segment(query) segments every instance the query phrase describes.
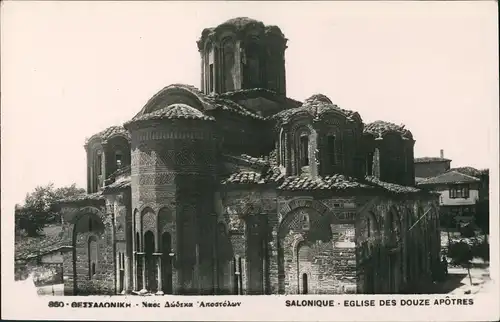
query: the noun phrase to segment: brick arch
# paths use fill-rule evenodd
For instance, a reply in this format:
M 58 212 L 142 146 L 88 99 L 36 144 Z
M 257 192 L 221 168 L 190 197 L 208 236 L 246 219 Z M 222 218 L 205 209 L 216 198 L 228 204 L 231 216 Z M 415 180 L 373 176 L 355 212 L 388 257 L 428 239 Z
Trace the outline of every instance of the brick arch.
M 166 104 L 183 103 L 187 103 L 187 101 L 189 105 L 202 111 L 210 109 L 210 105 L 205 102 L 201 93 L 195 88 L 191 86 L 182 84 L 173 84 L 166 87 L 161 90 L 150 99 L 143 108 L 139 115 L 142 115 L 150 113 L 160 108 L 167 106 L 161 103 L 169 102 Z
M 158 232 L 160 235 L 164 232 L 170 230 L 168 229 L 170 225 L 175 225 L 175 214 L 173 210 L 170 207 L 166 206 L 162 206 L 158 209 L 157 214 Z
M 141 212 L 141 229 L 140 234 L 143 241 L 144 241 L 144 236 L 147 231 L 151 231 L 153 233 L 155 245 L 159 244 L 158 243 L 157 222 L 157 216 L 153 209 L 150 207 L 144 207 Z
M 299 198 L 301 199 L 295 199 L 289 202 L 286 206 L 281 208 L 279 214 L 280 219 L 281 217 L 281 222 L 283 222 L 289 213 L 290 214 L 294 210 L 302 207 L 307 208 L 311 208 L 317 211 L 322 216 L 328 212 L 329 212 L 329 208 L 325 205 L 317 200 L 305 199 Z
M 296 230 L 300 230 L 299 226 L 301 223 L 302 217 L 301 215 L 305 213 L 308 217 L 309 227 L 319 223 L 322 216 L 317 210 L 311 207 L 297 207 L 286 214 L 286 215 L 281 222 L 279 228 L 278 233 L 280 238 L 282 238 L 287 234 L 289 230 L 293 229 Z
M 79 209 L 72 220 L 71 243 L 73 248 L 72 253 L 73 285 L 74 295 L 78 294 L 78 283 L 86 281 L 84 279 L 78 278 L 77 267 L 81 263 L 82 257 L 77 255 L 81 253 L 87 257 L 85 264 L 86 266 L 90 263 L 88 259 L 89 255 L 89 241 L 96 240 L 97 254 L 102 252 L 99 250 L 106 241 L 106 235 L 113 235 L 113 229 L 111 221 L 106 217 L 104 213 L 97 208 L 88 206 Z M 81 238 L 79 240 L 79 234 Z

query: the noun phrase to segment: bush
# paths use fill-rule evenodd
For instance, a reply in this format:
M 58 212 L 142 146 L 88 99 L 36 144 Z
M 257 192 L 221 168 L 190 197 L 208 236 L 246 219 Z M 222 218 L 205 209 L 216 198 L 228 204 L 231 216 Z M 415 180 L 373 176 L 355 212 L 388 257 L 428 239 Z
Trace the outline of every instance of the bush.
M 473 247 L 467 243 L 462 241 L 450 244 L 448 250 L 448 255 L 451 259 L 452 264 L 456 265 L 465 266 L 471 261 L 473 257 L 472 250 Z
M 484 240 L 483 242 L 476 244 L 473 245 L 471 250 L 473 257 L 482 258 L 485 262 L 489 262 L 489 249 L 490 249 L 488 241 Z
M 460 232 L 461 236 L 466 238 L 470 238 L 475 236 L 475 232 L 474 228 L 472 224 L 468 224 L 460 228 Z

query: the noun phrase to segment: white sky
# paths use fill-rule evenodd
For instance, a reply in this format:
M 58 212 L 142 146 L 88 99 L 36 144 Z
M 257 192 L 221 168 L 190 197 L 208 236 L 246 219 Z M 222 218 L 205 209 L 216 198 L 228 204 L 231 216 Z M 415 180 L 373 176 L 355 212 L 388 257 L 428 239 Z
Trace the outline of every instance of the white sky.
M 11 212 L 15 203 L 23 201 L 25 194 L 36 186 L 53 182 L 58 186 L 74 183 L 86 188 L 84 139 L 111 125 L 121 124 L 133 116 L 159 90 L 170 83 L 187 83 L 199 87 L 200 63 L 196 43 L 203 28 L 214 26 L 230 18 L 246 16 L 279 26 L 289 40 L 286 56 L 288 96 L 302 100 L 315 93 L 324 93 L 342 108 L 359 111 L 365 123 L 379 119 L 404 124 L 412 131 L 416 140 L 415 156 L 438 156 L 441 148 L 452 161 L 452 166 L 490 167 L 499 147 L 493 143 L 498 119 L 498 46 L 496 2 L 292 2 L 257 2 L 239 3 L 217 2 L 72 2 L 2 2 L 1 84 L 2 123 L 2 208 Z

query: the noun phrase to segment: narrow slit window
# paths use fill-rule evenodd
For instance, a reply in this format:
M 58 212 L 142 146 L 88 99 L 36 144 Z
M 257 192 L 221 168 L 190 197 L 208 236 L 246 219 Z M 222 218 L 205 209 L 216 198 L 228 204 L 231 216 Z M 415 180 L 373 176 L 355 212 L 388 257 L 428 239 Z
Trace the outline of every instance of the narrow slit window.
M 300 137 L 300 160 L 301 166 L 308 166 L 309 164 L 309 141 L 308 136 L 304 135 Z
M 121 168 L 123 161 L 123 157 L 121 152 L 117 152 L 115 155 L 115 161 L 116 167 L 117 169 Z
M 211 93 L 214 92 L 214 68 L 213 64 L 210 64 L 209 67 L 209 90 Z
M 98 154 L 97 157 L 96 165 L 97 169 L 97 175 L 102 175 L 102 155 L 100 154 Z
M 336 154 L 336 141 L 335 136 L 330 135 L 330 136 L 327 137 L 327 152 L 329 160 L 329 162 L 331 165 L 335 165 L 337 161 Z

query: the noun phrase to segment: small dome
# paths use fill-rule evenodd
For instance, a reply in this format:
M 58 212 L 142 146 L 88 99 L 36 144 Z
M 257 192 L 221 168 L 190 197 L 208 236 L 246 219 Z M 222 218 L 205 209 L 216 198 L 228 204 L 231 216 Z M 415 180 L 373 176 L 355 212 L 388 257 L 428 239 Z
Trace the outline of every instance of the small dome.
M 160 120 L 167 119 L 169 120 L 180 119 L 189 120 L 187 119 L 195 120 L 199 120 L 214 121 L 215 119 L 202 113 L 201 111 L 186 104 L 178 103 L 168 106 L 140 116 L 127 123 L 128 124 L 137 122 L 141 121 L 154 120 Z
M 118 136 L 122 136 L 128 140 L 130 139 L 129 132 L 122 126 L 111 126 L 100 132 L 91 136 L 89 139 L 87 139 L 85 143 L 87 144 L 91 141 L 96 140 L 94 139 L 99 139 L 103 142 L 105 142 L 113 137 Z
M 304 105 L 310 104 L 321 103 L 329 104 L 333 104 L 332 102 L 326 95 L 322 94 L 315 94 L 311 96 L 304 101 Z
M 332 102 L 325 94 L 315 94 L 305 100 L 302 106 L 295 108 L 283 110 L 271 117 L 281 123 L 287 123 L 296 115 L 310 115 L 314 120 L 318 120 L 323 117 L 323 115 L 330 113 L 336 113 L 344 116 L 347 121 L 351 121 L 359 123 L 362 123 L 361 118 L 357 112 L 343 109 L 332 103 Z
M 375 137 L 380 138 L 389 133 L 393 133 L 401 135 L 402 138 L 411 139 L 413 138 L 412 134 L 409 130 L 405 129 L 404 125 L 398 125 L 389 122 L 378 120 L 371 123 L 365 124 L 363 132 L 366 134 L 370 134 Z

